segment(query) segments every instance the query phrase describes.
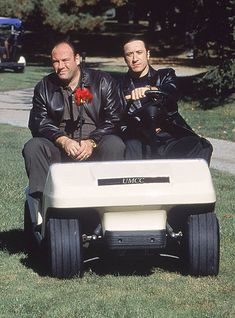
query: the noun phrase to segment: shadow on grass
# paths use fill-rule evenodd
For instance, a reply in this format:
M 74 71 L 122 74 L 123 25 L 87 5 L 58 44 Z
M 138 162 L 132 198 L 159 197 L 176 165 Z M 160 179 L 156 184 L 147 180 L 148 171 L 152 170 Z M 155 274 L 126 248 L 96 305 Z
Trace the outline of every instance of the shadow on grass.
M 26 247 L 24 238 L 24 234 L 23 230 L 17 229 L 12 229 L 12 230 L 1 232 L 0 233 L 0 249 L 4 251 L 4 250 L 8 252 L 10 254 L 17 254 L 22 252 L 26 252 Z
M 26 257 L 21 258 L 21 263 L 26 267 L 31 269 L 37 273 L 41 276 L 46 276 L 49 274 L 48 265 L 46 260 L 45 253 L 43 250 L 36 246 L 32 252 L 29 252 L 28 247 L 28 243 L 25 237 L 24 231 L 20 229 L 13 229 L 8 231 L 0 232 L 0 249 L 7 252 L 11 255 L 12 254 L 16 254 L 25 253 Z
M 111 261 L 105 262 L 100 261 L 94 268 L 91 268 L 93 272 L 100 276 L 110 275 L 121 276 L 147 276 L 151 275 L 156 271 L 176 272 L 181 273 L 181 263 L 179 259 L 171 259 L 173 258 L 157 255 L 154 257 L 145 257 L 137 259 L 136 258 L 132 259 L 115 258 Z
M 102 252 L 103 257 L 101 258 L 97 257 L 97 252 L 87 250 L 90 252 L 86 254 L 85 272 L 90 270 L 99 276 L 111 275 L 132 276 L 148 276 L 153 274 L 156 270 L 158 271 L 177 272 L 182 274 L 182 263 L 180 258 L 165 254 L 155 254 L 149 255 L 143 252 L 131 252 L 125 253 L 121 256 L 112 253 Z M 24 231 L 20 229 L 13 229 L 5 232 L 0 232 L 0 249 L 9 253 L 10 254 L 17 254 L 24 253 L 26 257 L 22 257 L 20 261 L 26 268 L 30 268 L 40 276 L 50 276 L 49 263 L 49 258 L 47 255 L 45 246 L 40 247 L 35 245 L 31 252 L 28 251 L 28 243 L 25 237 Z
M 103 251 L 100 258 L 96 257 L 92 258 L 92 255 L 90 255 L 92 261 L 89 261 L 89 256 L 87 261 L 85 270 L 90 270 L 95 273 L 99 276 L 111 275 L 132 276 L 148 276 L 153 274 L 156 270 L 158 271 L 177 272 L 183 274 L 182 260 L 178 257 L 166 252 L 162 253 L 153 252 L 150 254 L 143 250 L 144 251 L 127 251 L 122 253 L 118 255 L 115 253 Z

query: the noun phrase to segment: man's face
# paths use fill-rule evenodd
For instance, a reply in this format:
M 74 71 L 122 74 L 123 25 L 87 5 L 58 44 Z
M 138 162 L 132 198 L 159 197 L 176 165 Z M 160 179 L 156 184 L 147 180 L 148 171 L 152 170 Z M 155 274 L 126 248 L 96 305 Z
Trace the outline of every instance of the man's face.
M 147 74 L 149 68 L 148 63 L 148 56 L 149 52 L 147 51 L 144 43 L 140 40 L 136 40 L 136 41 L 129 42 L 124 45 L 124 57 L 125 61 L 131 72 L 132 72 L 137 76 L 141 77 Z
M 78 71 L 78 69 L 77 65 L 79 64 L 79 55 L 74 55 L 74 53 L 72 49 L 69 45 L 65 43 L 61 43 L 52 50 L 52 54 L 51 55 L 52 59 L 52 63 L 54 70 L 61 81 L 66 83 L 69 84 L 75 77 Z

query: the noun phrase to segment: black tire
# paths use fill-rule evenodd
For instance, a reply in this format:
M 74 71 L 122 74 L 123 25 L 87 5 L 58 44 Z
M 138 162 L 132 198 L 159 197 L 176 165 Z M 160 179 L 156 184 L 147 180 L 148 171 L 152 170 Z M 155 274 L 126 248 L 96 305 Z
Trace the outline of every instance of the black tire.
M 47 235 L 49 251 L 49 257 L 50 259 L 52 276 L 59 278 L 68 278 L 72 277 L 76 275 L 81 276 L 83 271 L 83 264 L 82 245 L 79 221 L 78 219 L 49 219 L 47 229 Z
M 187 271 L 190 275 L 199 276 L 218 275 L 219 269 L 220 240 L 219 233 L 219 227 L 218 220 L 215 213 L 206 213 L 208 214 L 191 215 L 188 219 L 186 234 L 186 263 Z
M 25 69 L 24 67 L 20 68 L 16 68 L 14 69 L 15 73 L 24 73 Z

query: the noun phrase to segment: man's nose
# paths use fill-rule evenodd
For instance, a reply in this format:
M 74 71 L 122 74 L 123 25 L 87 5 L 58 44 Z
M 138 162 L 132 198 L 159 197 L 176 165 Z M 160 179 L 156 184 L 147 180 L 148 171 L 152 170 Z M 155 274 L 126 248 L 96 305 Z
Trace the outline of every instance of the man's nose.
M 133 54 L 132 59 L 134 60 L 132 61 L 137 61 L 138 57 L 138 55 L 134 53 Z
M 63 61 L 59 61 L 58 64 L 58 65 L 59 68 L 63 68 L 64 66 L 64 62 Z

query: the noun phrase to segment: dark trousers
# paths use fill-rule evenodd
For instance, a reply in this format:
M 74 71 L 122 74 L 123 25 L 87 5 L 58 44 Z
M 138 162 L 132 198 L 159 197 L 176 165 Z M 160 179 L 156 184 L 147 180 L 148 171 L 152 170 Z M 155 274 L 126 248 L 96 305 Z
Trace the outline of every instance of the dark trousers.
M 204 138 L 194 135 L 196 136 L 187 136 L 179 138 L 171 138 L 167 140 L 162 141 L 157 138 L 154 139 L 151 144 L 147 144 L 140 139 L 136 139 L 134 138 L 125 140 L 126 146 L 126 151 L 125 158 L 128 160 L 155 159 L 192 159 L 201 158 L 206 160 L 209 166 L 213 149 L 211 143 Z
M 27 142 L 24 146 L 22 153 L 25 161 L 25 166 L 26 170 L 29 180 L 29 193 L 31 194 L 40 195 L 43 191 L 48 171 L 50 165 L 54 163 L 65 162 L 75 162 L 70 158 L 59 148 L 52 142 L 46 138 L 34 137 Z M 102 161 L 123 160 L 124 158 L 125 146 L 122 140 L 118 136 L 112 135 L 105 135 L 99 143 L 98 147 L 94 149 L 92 156 L 90 157 L 88 161 Z

